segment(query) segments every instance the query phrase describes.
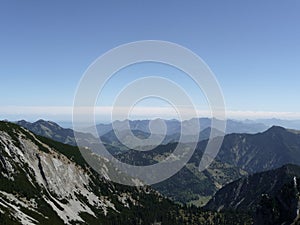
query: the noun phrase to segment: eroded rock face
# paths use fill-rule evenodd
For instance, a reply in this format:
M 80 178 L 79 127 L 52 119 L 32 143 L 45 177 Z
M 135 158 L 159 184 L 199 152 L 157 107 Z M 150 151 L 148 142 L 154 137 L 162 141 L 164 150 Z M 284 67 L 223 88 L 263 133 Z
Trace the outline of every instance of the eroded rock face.
M 165 224 L 180 225 L 185 224 L 226 225 L 233 221 L 237 224 L 249 225 L 253 222 L 247 214 L 228 214 L 205 211 L 195 207 L 189 208 L 180 206 L 165 198 L 148 186 L 135 187 L 119 185 L 110 181 L 109 174 L 116 173 L 126 180 L 142 185 L 141 181 L 125 175 L 116 170 L 107 159 L 96 157 L 99 168 L 100 174 L 93 171 L 86 163 L 77 147 L 63 144 L 34 134 L 15 124 L 0 121 L 0 224 L 41 224 L 45 225 L 80 224 L 103 224 L 107 225 L 128 224 Z M 84 148 L 89 154 L 95 155 L 88 149 Z
M 84 222 L 87 216 L 83 217 L 82 215 L 87 215 L 94 218 L 107 216 L 109 212 L 115 213 L 119 213 L 118 208 L 127 208 L 139 204 L 138 197 L 128 191 L 117 190 L 114 185 L 110 182 L 106 171 L 108 166 L 103 164 L 103 172 L 102 177 L 97 177 L 98 174 L 94 173 L 87 167 L 81 166 L 73 160 L 62 154 L 52 147 L 41 141 L 28 131 L 20 127 L 5 122 L 1 122 L 0 137 L 0 171 L 1 175 L 0 194 L 0 214 L 9 214 L 16 221 L 26 224 L 35 224 L 42 221 L 55 218 L 59 223 L 70 224 L 75 221 Z M 141 189 L 135 189 L 136 193 L 141 192 L 145 190 Z

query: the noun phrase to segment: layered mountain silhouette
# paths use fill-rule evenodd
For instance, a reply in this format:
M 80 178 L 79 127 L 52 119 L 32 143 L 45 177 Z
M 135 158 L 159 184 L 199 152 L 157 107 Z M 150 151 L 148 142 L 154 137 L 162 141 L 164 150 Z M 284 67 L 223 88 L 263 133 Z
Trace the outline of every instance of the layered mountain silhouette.
M 278 126 L 274 126 L 264 132 L 256 134 L 233 134 L 227 135 L 224 139 L 224 141 L 217 157 L 220 160 L 243 169 L 250 173 L 254 173 L 277 168 L 290 163 L 300 165 L 300 132 L 293 130 L 289 130 Z
M 25 128 L 38 135 L 46 137 L 62 143 L 76 146 L 76 142 L 73 129 L 68 128 L 64 128 L 60 126 L 56 123 L 52 121 L 39 120 L 35 122 L 32 123 L 24 120 L 20 120 L 15 123 Z M 93 135 L 86 133 L 82 133 L 78 132 L 78 136 L 83 137 L 81 138 L 87 141 L 85 142 L 95 142 L 95 138 Z
M 274 169 L 289 163 L 300 164 L 299 150 L 300 142 L 300 137 L 297 131 L 285 129 L 281 127 L 274 126 L 264 132 L 256 134 L 240 134 L 236 133 L 226 135 L 222 146 L 215 162 L 206 171 L 198 172 L 198 166 L 201 158 L 207 144 L 206 140 L 200 141 L 193 156 L 187 165 L 180 171 L 172 177 L 160 184 L 155 185 L 156 189 L 173 200 L 185 203 L 192 203 L 198 205 L 204 205 L 214 194 L 219 189 L 230 182 L 248 174 Z M 138 165 L 144 165 L 153 164 L 166 157 L 177 147 L 176 138 L 171 138 L 179 134 L 167 136 L 164 143 L 148 152 L 142 152 L 128 149 L 121 144 L 112 130 L 101 137 L 103 143 L 110 143 L 106 146 L 112 150 L 112 152 L 118 155 L 117 157 L 127 163 Z M 27 128 L 40 135 L 48 136 L 49 138 L 62 137 L 61 140 L 68 140 L 72 138 L 72 130 L 61 128 L 57 125 L 53 126 L 54 122 L 38 121 L 35 124 L 27 123 Z M 151 134 L 138 130 L 132 130 L 133 134 L 140 138 L 146 138 Z M 200 133 L 200 140 L 209 137 L 210 132 L 210 128 L 207 128 Z M 128 131 L 124 130 L 120 133 L 126 138 Z M 134 128 L 145 126 L 143 122 L 142 125 L 138 125 Z M 92 135 L 87 135 L 87 137 L 92 139 Z M 59 134 L 56 130 L 60 131 Z
M 60 143 L 41 136 L 37 136 L 25 129 L 15 124 L 7 122 L 0 122 L 0 218 L 1 224 L 53 224 L 57 225 L 64 224 L 191 224 L 227 224 L 234 219 L 239 224 L 250 224 L 251 220 L 246 214 L 237 215 L 232 213 L 221 213 L 206 211 L 196 208 L 181 207 L 164 198 L 157 192 L 148 186 L 134 187 L 124 186 L 111 182 L 108 173 L 112 168 L 107 160 L 98 158 L 102 173 L 98 174 L 86 164 L 77 147 Z M 124 179 L 133 179 L 124 175 Z M 132 182 L 137 182 L 134 178 Z
M 211 127 L 212 120 L 209 118 L 192 118 L 194 119 L 186 120 L 181 122 L 175 119 L 169 120 L 162 120 L 166 125 L 166 135 L 172 135 L 180 133 L 181 129 L 185 129 L 185 134 L 194 134 L 195 126 L 200 125 L 200 131 L 204 130 Z M 146 133 L 150 133 L 149 127 L 149 123 L 154 120 L 125 120 L 123 121 L 114 121 L 113 123 L 105 124 L 98 124 L 97 127 L 98 134 L 101 136 L 117 127 L 120 130 L 128 130 L 128 123 L 131 130 L 139 130 Z M 263 123 L 252 121 L 245 122 L 241 121 L 232 120 L 228 119 L 226 122 L 226 129 L 225 134 L 234 133 L 255 133 L 260 132 L 266 130 L 269 126 L 264 125 Z M 216 123 L 220 123 L 221 121 L 217 119 L 213 119 Z M 87 132 L 90 132 L 92 130 L 86 129 Z M 156 119 L 157 121 L 163 119 Z
M 253 134 L 237 132 L 225 135 L 223 144 L 214 162 L 204 171 L 197 170 L 205 149 L 210 132 L 210 126 L 201 131 L 199 141 L 193 155 L 189 161 L 178 173 L 166 180 L 151 187 L 172 200 L 178 202 L 203 206 L 207 203 L 204 209 L 222 212 L 224 217 L 231 215 L 229 211 L 234 214 L 239 213 L 250 216 L 244 217 L 244 221 L 257 224 L 297 224 L 299 174 L 300 156 L 300 131 L 288 129 L 278 126 L 273 126 L 265 131 Z M 164 138 L 163 142 L 152 150 L 143 152 L 126 148 L 119 141 L 115 133 L 106 124 L 107 132 L 100 137 L 108 148 L 116 149 L 112 151 L 118 159 L 124 162 L 135 165 L 148 165 L 157 163 L 171 154 L 177 146 L 180 134 L 169 132 Z M 20 121 L 18 123 L 35 133 L 61 142 L 73 144 L 70 140 L 74 140 L 73 130 L 61 128 L 56 123 L 39 120 L 35 123 Z M 134 130 L 121 129 L 120 134 L 130 143 L 130 132 L 140 139 L 146 139 L 150 136 L 147 121 L 134 121 L 133 126 Z M 94 135 L 82 133 L 82 138 L 87 140 L 87 146 L 95 140 Z M 169 131 L 178 129 L 175 121 L 168 121 L 173 124 Z M 138 146 L 142 148 L 152 144 L 146 142 L 145 146 Z M 153 134 L 159 139 L 162 134 Z M 213 141 L 219 139 L 218 134 Z M 188 141 L 181 144 L 189 145 Z M 189 140 L 188 136 L 182 140 Z M 178 216 L 174 221 L 179 221 Z

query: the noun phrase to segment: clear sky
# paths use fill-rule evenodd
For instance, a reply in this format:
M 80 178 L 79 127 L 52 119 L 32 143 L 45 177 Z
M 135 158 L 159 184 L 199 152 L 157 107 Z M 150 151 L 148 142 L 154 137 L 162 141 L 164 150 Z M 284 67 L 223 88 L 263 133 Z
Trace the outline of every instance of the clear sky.
M 201 57 L 209 66 L 216 76 L 223 91 L 229 116 L 234 117 L 252 117 L 259 116 L 300 118 L 300 10 L 300 0 L 275 1 L 271 0 L 233 1 L 196 0 L 192 1 L 112 1 L 54 0 L 50 1 L 18 0 L 1 0 L 0 5 L 0 75 L 1 81 L 0 96 L 0 116 L 11 120 L 24 119 L 34 120 L 42 117 L 46 119 L 63 120 L 71 119 L 70 110 L 78 83 L 85 70 L 96 58 L 112 48 L 128 42 L 151 39 L 175 42 L 190 49 Z M 120 81 L 116 80 L 115 85 L 111 84 L 111 90 L 116 91 L 120 86 Z M 102 105 L 109 106 L 111 102 L 107 100 Z

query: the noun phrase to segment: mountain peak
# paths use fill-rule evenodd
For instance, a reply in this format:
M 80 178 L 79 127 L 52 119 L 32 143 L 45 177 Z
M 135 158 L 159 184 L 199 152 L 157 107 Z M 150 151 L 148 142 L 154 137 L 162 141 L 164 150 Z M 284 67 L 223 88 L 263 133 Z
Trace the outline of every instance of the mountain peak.
M 258 173 L 237 180 L 227 185 L 217 192 L 213 199 L 209 201 L 205 208 L 217 210 L 234 210 L 241 211 L 246 210 L 255 213 L 255 224 L 265 224 L 262 219 L 266 219 L 272 222 L 267 224 L 290 224 L 296 217 L 298 201 L 297 193 L 299 188 L 296 183 L 299 181 L 300 173 L 300 166 L 288 164 L 276 169 Z M 277 216 L 272 217 L 275 211 Z
M 48 121 L 41 119 L 38 120 L 32 124 L 37 124 L 52 125 L 59 126 L 59 125 L 52 121 Z
M 271 127 L 265 132 L 277 132 L 275 133 L 280 132 L 284 132 L 288 131 L 284 128 L 280 126 L 275 126 L 275 125 Z

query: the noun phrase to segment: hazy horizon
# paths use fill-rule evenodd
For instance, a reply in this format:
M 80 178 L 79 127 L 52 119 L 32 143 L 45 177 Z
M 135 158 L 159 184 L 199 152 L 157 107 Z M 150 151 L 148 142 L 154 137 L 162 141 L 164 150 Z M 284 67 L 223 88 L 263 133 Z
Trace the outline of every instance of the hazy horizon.
M 298 27 L 300 3 L 296 1 L 284 2 L 262 1 L 238 2 L 192 1 L 188 3 L 167 1 L 161 2 L 121 2 L 117 4 L 94 1 L 89 2 L 55 1 L 41 3 L 28 1 L 6 1 L 1 3 L 0 12 L 1 25 L 0 48 L 0 77 L 3 81 L 0 93 L 2 97 L 0 103 L 0 118 L 11 120 L 36 120 L 40 118 L 57 121 L 71 121 L 73 100 L 81 78 L 91 63 L 106 52 L 122 44 L 143 40 L 163 40 L 179 44 L 189 49 L 202 58 L 215 75 L 224 97 L 227 117 L 235 119 L 257 119 L 261 118 L 300 119 L 300 106 L 297 102 L 300 91 L 298 87 L 300 80 L 300 31 Z M 108 121 L 115 98 L 126 85 L 142 77 L 159 76 L 172 80 L 185 90 L 193 102 L 199 117 L 211 116 L 206 96 L 185 73 L 172 66 L 151 62 L 127 66 L 116 72 L 101 91 L 95 104 L 97 121 Z M 169 103 L 160 99 L 151 98 L 137 103 L 129 118 L 133 119 L 159 117 L 166 118 L 176 118 L 176 113 Z M 189 118 L 188 111 L 185 117 Z

